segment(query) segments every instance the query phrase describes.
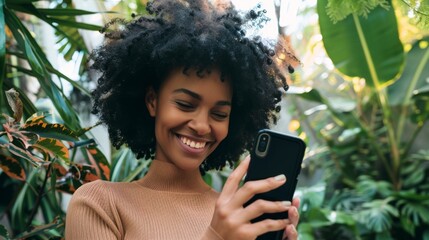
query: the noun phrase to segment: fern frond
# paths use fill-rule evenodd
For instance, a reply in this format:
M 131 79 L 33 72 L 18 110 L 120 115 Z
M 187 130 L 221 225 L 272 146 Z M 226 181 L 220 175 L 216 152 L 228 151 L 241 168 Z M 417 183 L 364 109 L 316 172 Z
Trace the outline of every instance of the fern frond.
M 335 23 L 344 19 L 353 13 L 355 13 L 359 16 L 367 17 L 371 10 L 379 6 L 389 10 L 390 5 L 388 1 L 384 0 L 369 0 L 365 1 L 347 0 L 328 0 L 328 3 L 326 7 L 326 11 L 330 19 Z

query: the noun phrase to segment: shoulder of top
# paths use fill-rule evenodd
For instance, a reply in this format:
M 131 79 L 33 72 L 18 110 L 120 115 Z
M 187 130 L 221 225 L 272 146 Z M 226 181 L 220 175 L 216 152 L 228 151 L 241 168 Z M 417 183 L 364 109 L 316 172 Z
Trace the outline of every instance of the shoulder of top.
M 129 188 L 132 184 L 128 182 L 113 182 L 102 180 L 94 180 L 96 181 L 89 182 L 84 184 L 77 189 L 76 192 L 99 191 L 98 192 L 114 191 L 123 190 Z
M 76 195 L 76 197 L 81 197 L 85 198 L 90 195 L 102 195 L 106 196 L 118 194 L 123 194 L 128 191 L 132 191 L 132 184 L 128 182 L 112 182 L 101 180 L 97 180 L 87 183 L 84 184 L 77 189 L 73 195 Z

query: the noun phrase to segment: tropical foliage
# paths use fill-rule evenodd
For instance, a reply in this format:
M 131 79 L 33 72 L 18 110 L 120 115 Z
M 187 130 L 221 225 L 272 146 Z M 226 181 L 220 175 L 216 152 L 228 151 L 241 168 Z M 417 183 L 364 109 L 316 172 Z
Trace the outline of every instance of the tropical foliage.
M 313 72 L 295 76 L 295 85 L 304 84 L 304 90 L 298 95 L 288 97 L 293 103 L 294 112 L 302 124 L 301 132 L 306 133 L 312 146 L 303 173 L 313 174 L 318 169 L 323 169 L 324 179 L 314 186 L 301 188 L 301 218 L 299 229 L 301 239 L 429 239 L 429 151 L 425 148 L 427 140 L 427 121 L 429 117 L 429 62 L 428 34 L 423 30 L 429 28 L 428 1 L 388 0 L 357 1 L 353 0 L 318 0 L 317 10 L 323 46 L 332 65 L 320 64 Z M 82 96 L 89 96 L 86 83 L 88 79 L 85 64 L 89 54 L 79 30 L 100 30 L 100 26 L 76 21 L 77 17 L 95 13 L 74 8 L 71 0 L 0 0 L 0 111 L 3 115 L 0 130 L 0 238 L 14 238 L 49 239 L 62 238 L 64 229 L 64 198 L 85 182 L 101 179 L 113 181 L 130 181 L 144 175 L 150 162 L 136 160 L 130 150 L 124 147 L 113 154 L 110 164 L 98 148 L 89 130 L 94 126 L 83 126 L 64 86 L 69 85 Z M 42 21 L 55 31 L 57 51 L 68 60 L 74 59 L 75 54 L 80 54 L 79 80 L 72 79 L 51 65 L 32 28 L 33 23 Z M 33 97 L 49 100 L 56 110 L 51 112 L 42 111 L 26 89 L 30 79 L 35 79 L 40 88 Z M 125 17 L 130 17 L 133 12 L 143 13 L 143 1 L 120 1 L 112 10 L 123 12 Z M 219 173 L 210 172 L 204 176 L 207 182 L 219 190 L 231 170 L 227 169 Z M 314 35 L 315 26 L 311 26 L 310 34 Z M 305 103 L 308 109 L 297 108 Z M 414 16 L 411 24 L 407 16 Z
M 92 128 L 83 128 L 76 112 L 64 89 L 64 85 L 68 84 L 83 95 L 89 96 L 88 90 L 77 81 L 71 79 L 60 71 L 54 68 L 38 41 L 37 34 L 33 29 L 35 23 L 42 21 L 55 31 L 58 50 L 66 59 L 71 59 L 74 53 L 82 54 L 82 67 L 89 53 L 77 29 L 98 30 L 102 27 L 76 21 L 75 17 L 94 13 L 73 8 L 70 1 L 52 1 L 47 9 L 47 1 L 23 0 L 0 0 L 0 111 L 4 116 L 0 130 L 0 221 L 8 227 L 0 226 L 0 237 L 47 239 L 51 237 L 61 237 L 64 226 L 64 211 L 62 206 L 63 192 L 71 193 L 83 183 L 97 179 L 110 179 L 110 167 L 105 156 L 100 151 L 88 131 Z M 46 112 L 35 104 L 34 97 L 39 100 L 46 99 L 54 106 L 54 111 Z M 39 88 L 33 97 L 28 90 L 30 81 Z M 81 67 L 81 76 L 86 75 Z
M 306 164 L 324 168 L 325 183 L 303 190 L 302 223 L 298 228 L 306 239 L 429 239 L 429 183 L 429 153 L 426 145 L 421 143 L 428 141 L 428 135 L 423 133 L 427 128 L 429 105 L 429 39 L 422 29 L 408 42 L 400 38 L 402 26 L 398 27 L 398 19 L 402 21 L 400 15 L 388 1 L 382 1 L 359 17 L 359 12 L 347 14 L 333 22 L 332 5 L 336 1 L 319 0 L 317 4 L 320 32 L 322 36 L 324 48 L 334 67 L 331 71 L 325 68 L 318 69 L 323 72 L 315 80 L 312 89 L 308 84 L 306 91 L 299 95 L 299 99 L 305 99 L 311 108 L 301 111 L 301 120 L 310 124 L 301 130 L 321 140 L 312 151 L 319 153 L 311 157 Z

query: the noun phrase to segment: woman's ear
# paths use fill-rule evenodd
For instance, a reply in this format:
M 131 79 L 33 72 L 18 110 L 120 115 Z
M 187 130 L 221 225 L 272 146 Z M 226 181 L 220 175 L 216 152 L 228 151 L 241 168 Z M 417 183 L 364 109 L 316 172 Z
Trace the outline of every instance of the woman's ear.
M 150 115 L 150 116 L 154 117 L 156 116 L 157 102 L 157 95 L 152 87 L 151 87 L 147 90 L 145 100 L 146 106 Z

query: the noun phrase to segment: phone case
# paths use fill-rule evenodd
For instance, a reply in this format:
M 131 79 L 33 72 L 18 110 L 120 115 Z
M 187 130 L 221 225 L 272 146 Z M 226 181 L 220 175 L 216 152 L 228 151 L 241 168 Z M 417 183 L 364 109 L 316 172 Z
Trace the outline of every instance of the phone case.
M 248 202 L 244 205 L 246 206 L 259 199 L 263 199 L 273 201 L 292 201 L 297 182 L 297 178 L 300 172 L 306 146 L 304 142 L 300 138 L 266 129 L 259 131 L 255 141 L 254 148 L 251 154 L 251 159 L 248 171 L 246 176 L 245 181 L 260 180 L 276 176 L 280 174 L 285 174 L 287 181 L 285 184 L 278 188 L 268 192 L 256 195 Z M 257 222 L 268 218 L 273 219 L 283 219 L 288 218 L 287 212 L 281 213 L 265 214 L 253 220 L 252 222 Z M 283 233 L 283 231 L 271 232 L 267 233 L 258 237 L 257 240 L 273 240 L 282 239 Z

